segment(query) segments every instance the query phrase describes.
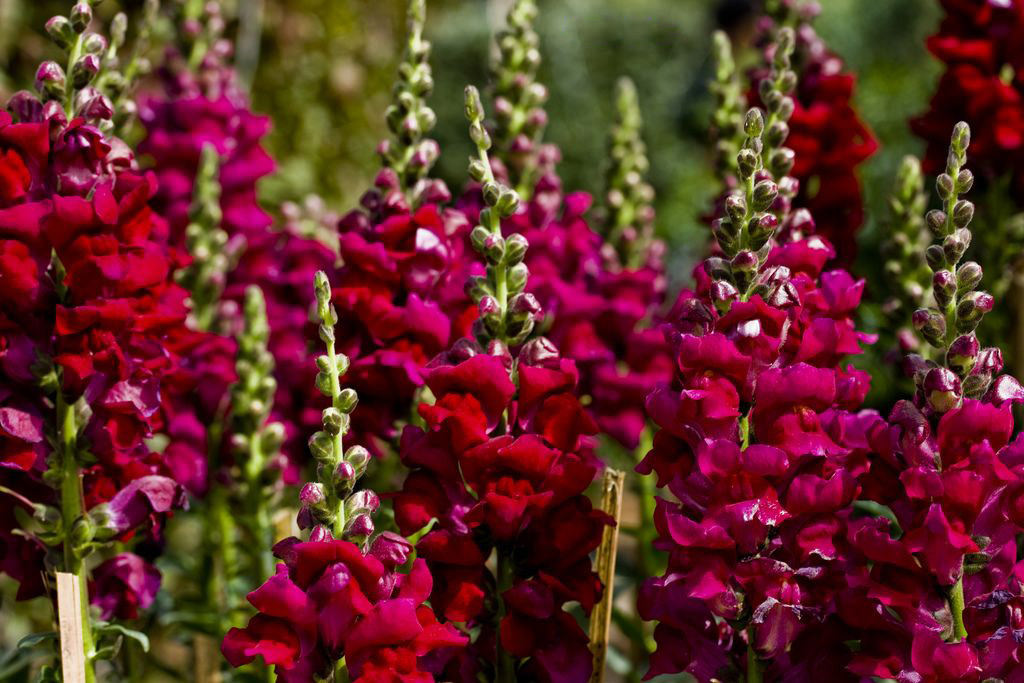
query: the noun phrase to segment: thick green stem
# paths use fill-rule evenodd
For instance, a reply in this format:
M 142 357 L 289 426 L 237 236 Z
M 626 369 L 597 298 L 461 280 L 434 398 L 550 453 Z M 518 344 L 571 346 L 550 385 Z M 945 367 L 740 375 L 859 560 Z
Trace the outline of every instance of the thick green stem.
M 962 575 L 950 590 L 950 604 L 953 621 L 953 637 L 956 642 L 962 642 L 967 636 L 967 631 L 964 624 L 963 615 L 965 607 L 965 602 L 963 586 L 963 578 Z
M 72 76 L 74 66 L 82 56 L 84 45 L 84 33 L 79 33 L 76 38 L 69 54 L 68 65 L 65 74 L 66 82 L 65 89 L 64 110 L 69 121 L 74 118 L 74 107 L 75 89 Z
M 514 572 L 511 558 L 506 551 L 499 549 L 497 555 L 497 592 L 498 604 L 497 621 L 496 625 L 500 635 L 500 625 L 507 612 L 502 594 L 513 586 Z M 497 662 L 496 683 L 515 683 L 515 665 L 511 654 L 503 647 L 499 635 L 497 642 Z
M 761 663 L 752 644 L 748 642 L 747 653 L 747 672 L 746 679 L 747 683 L 763 683 L 764 677 Z
M 65 570 L 78 576 L 81 593 L 81 616 L 86 682 L 94 683 L 96 679 L 92 658 L 95 650 L 89 611 L 88 578 L 84 559 L 74 547 L 72 540 L 72 530 L 76 521 L 84 515 L 84 504 L 80 468 L 76 457 L 77 445 L 77 426 L 74 408 L 65 401 L 60 389 L 57 391 L 57 414 L 59 433 L 60 460 L 63 473 L 60 495 L 62 518 L 64 526 L 64 542 L 63 549 Z

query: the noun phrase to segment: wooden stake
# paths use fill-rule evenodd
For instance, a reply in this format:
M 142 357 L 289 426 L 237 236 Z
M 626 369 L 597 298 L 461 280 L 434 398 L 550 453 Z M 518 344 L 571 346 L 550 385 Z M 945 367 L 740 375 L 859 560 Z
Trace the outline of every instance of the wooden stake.
M 86 665 L 84 649 L 82 595 L 81 583 L 78 575 L 64 572 L 56 572 L 57 586 L 58 614 L 62 672 L 64 683 L 86 683 Z
M 196 634 L 193 641 L 194 657 L 194 673 L 196 683 L 221 683 L 222 679 L 220 668 L 220 654 L 217 642 L 210 636 L 203 634 Z
M 602 540 L 596 555 L 596 570 L 604 587 L 601 600 L 594 608 L 591 615 L 589 633 L 593 658 L 593 672 L 590 683 L 603 683 L 613 607 L 615 570 L 618 538 L 621 515 L 625 473 L 621 471 L 605 469 L 602 480 L 603 490 L 600 508 L 614 519 L 614 526 L 609 526 L 604 529 Z

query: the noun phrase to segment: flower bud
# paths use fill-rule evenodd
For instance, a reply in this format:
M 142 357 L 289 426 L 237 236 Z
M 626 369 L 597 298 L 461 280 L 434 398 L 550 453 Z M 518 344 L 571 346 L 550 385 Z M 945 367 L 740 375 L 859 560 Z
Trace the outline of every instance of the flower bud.
M 942 246 L 932 244 L 928 247 L 925 252 L 926 261 L 932 271 L 937 271 L 945 267 L 946 262 L 946 256 Z
M 737 165 L 741 178 L 747 178 L 753 175 L 757 169 L 759 160 L 757 153 L 750 149 L 741 149 L 737 155 Z
M 469 175 L 471 179 L 481 184 L 487 176 L 487 167 L 485 163 L 477 158 L 470 161 L 469 168 Z
M 332 406 L 327 408 L 322 411 L 322 423 L 325 429 L 329 434 L 336 435 L 340 433 L 344 429 L 346 420 L 342 412 Z
M 956 151 L 962 155 L 966 151 L 970 144 L 970 130 L 969 126 L 966 122 L 960 121 L 955 125 L 951 140 L 951 147 Z
M 939 210 L 931 210 L 926 215 L 926 223 L 929 229 L 936 237 L 942 237 L 945 233 L 945 225 L 947 217 L 943 211 Z
M 500 264 L 504 257 L 506 245 L 504 238 L 499 235 L 490 234 L 484 241 L 484 254 L 488 261 L 494 264 Z
M 501 192 L 501 187 L 496 182 L 488 181 L 482 185 L 481 190 L 484 201 L 487 205 L 493 207 L 497 202 Z M 481 218 L 481 222 L 486 222 L 482 216 Z
M 744 119 L 744 133 L 749 137 L 760 137 L 764 129 L 764 119 L 763 112 L 758 108 L 755 107 L 748 110 Z
M 767 146 L 775 148 L 780 147 L 786 140 L 791 132 L 789 126 L 785 121 L 777 120 L 769 127 L 764 136 L 764 140 Z
M 964 194 L 970 191 L 973 187 L 974 177 L 973 173 L 967 169 L 962 169 L 959 173 L 957 179 L 957 187 L 960 194 Z
M 346 387 L 348 388 L 342 389 L 338 397 L 338 409 L 342 412 L 347 414 L 352 412 L 355 408 L 358 402 L 358 396 L 355 390 L 350 387 Z
M 970 223 L 973 218 L 975 210 L 974 204 L 967 200 L 958 200 L 955 205 L 953 217 L 954 225 L 958 228 L 964 228 Z
M 725 201 L 725 209 L 727 214 L 732 222 L 737 225 L 741 225 L 746 213 L 746 203 L 744 197 L 739 194 L 730 194 Z
M 75 32 L 70 20 L 66 17 L 58 15 L 52 17 L 46 22 L 45 29 L 52 41 L 61 49 L 66 50 L 70 48 L 75 39 Z
M 737 299 L 740 294 L 734 285 L 725 281 L 716 281 L 711 284 L 710 293 L 711 297 L 717 308 L 723 311 L 728 309 L 733 301 Z
M 38 67 L 35 78 L 35 85 L 36 89 L 40 94 L 49 99 L 56 99 L 63 96 L 66 82 L 65 74 L 60 65 L 53 61 L 45 61 Z
M 959 336 L 950 346 L 946 355 L 946 364 L 959 375 L 963 376 L 970 372 L 980 351 L 980 346 L 976 337 L 973 333 Z
M 520 263 L 524 257 L 529 245 L 527 239 L 522 235 L 518 233 L 512 233 L 506 240 L 506 263 L 513 265 Z
M 559 359 L 560 355 L 558 350 L 551 341 L 544 337 L 538 337 L 524 344 L 520 349 L 518 356 L 519 362 L 531 366 L 539 366 L 551 361 L 555 361 Z
M 936 347 L 941 347 L 946 334 L 946 322 L 944 316 L 932 309 L 921 308 L 915 311 L 912 317 L 912 321 L 913 325 L 930 344 Z
M 331 531 L 323 525 L 317 525 L 312 527 L 309 537 L 309 542 L 319 543 L 334 540 Z M 300 523 L 300 528 L 310 528 L 308 527 L 303 527 Z
M 973 290 L 981 281 L 983 277 L 983 271 L 981 267 L 977 262 L 969 261 L 960 266 L 956 271 L 957 286 L 958 292 L 963 292 Z
M 983 372 L 991 374 L 997 374 L 1004 368 L 1004 362 L 1001 350 L 995 347 L 987 347 L 980 351 L 974 367 L 974 372 Z
M 356 538 L 366 538 L 372 535 L 375 529 L 375 526 L 371 517 L 367 514 L 358 514 L 353 517 L 348 517 L 343 534 L 347 537 Z
M 951 301 L 957 290 L 957 281 L 955 276 L 950 270 L 940 270 L 934 273 L 932 284 L 933 286 L 933 291 L 936 301 L 940 307 L 944 307 Z
M 947 368 L 938 367 L 930 370 L 925 377 L 924 384 L 924 393 L 928 406 L 937 413 L 945 413 L 959 406 L 962 394 L 961 382 L 957 376 Z
M 470 241 L 475 250 L 482 253 L 484 250 L 486 241 L 491 235 L 490 231 L 479 225 L 474 227 L 470 235 Z
M 518 293 L 524 290 L 528 280 L 529 275 L 529 271 L 525 263 L 518 263 L 510 268 L 508 272 L 508 285 L 510 293 Z
M 479 92 L 475 87 L 470 85 L 465 87 L 464 96 L 465 115 L 468 120 L 473 121 L 483 118 L 483 108 Z
M 731 267 L 734 272 L 740 272 L 751 273 L 756 272 L 759 265 L 759 261 L 757 255 L 753 252 L 748 250 L 744 250 L 737 253 L 731 260 Z
M 795 164 L 795 152 L 791 149 L 785 147 L 781 147 L 772 152 L 769 162 L 770 169 L 775 176 L 781 178 L 787 176 L 792 170 Z
M 977 399 L 983 397 L 992 383 L 992 376 L 988 373 L 978 373 L 969 375 L 964 378 L 962 388 L 964 396 Z
M 304 506 L 309 507 L 315 507 L 321 505 L 326 499 L 323 485 L 317 482 L 309 482 L 304 485 L 300 491 L 299 496 L 300 503 Z
M 753 195 L 753 201 L 755 210 L 760 211 L 766 211 L 772 204 L 778 195 L 778 187 L 772 180 L 762 180 L 755 185 Z
M 950 197 L 954 191 L 954 181 L 952 177 L 945 173 L 941 173 L 936 180 L 936 187 L 939 197 L 944 201 Z
M 718 257 L 709 257 L 704 261 L 703 266 L 705 271 L 712 280 L 730 280 L 732 276 L 731 264 L 725 259 Z
M 87 516 L 83 516 L 75 520 L 70 531 L 70 539 L 72 547 L 76 549 L 80 549 L 93 540 L 96 534 L 96 524 Z
M 520 201 L 519 195 L 513 190 L 507 188 L 503 188 L 496 202 L 495 207 L 501 217 L 507 217 L 513 215 L 518 209 Z
M 351 494 L 345 502 L 346 517 L 351 517 L 359 513 L 372 514 L 376 512 L 380 506 L 380 500 L 377 494 L 369 489 L 362 489 Z
M 70 15 L 70 23 L 73 29 L 77 33 L 83 33 L 91 22 L 93 17 L 92 9 L 88 2 L 78 2 L 72 8 Z
M 311 453 L 316 460 L 321 461 L 328 461 L 334 459 L 334 441 L 332 436 L 324 431 L 318 431 L 309 439 L 308 444 Z
M 971 244 L 972 236 L 971 232 L 965 228 L 960 228 L 955 230 L 943 240 L 942 250 L 947 262 L 953 264 L 958 262 Z
M 957 304 L 956 311 L 958 332 L 972 332 L 980 322 L 983 316 L 992 310 L 994 303 L 994 299 L 989 293 L 974 291 L 964 295 Z
M 515 314 L 533 316 L 539 316 L 542 312 L 542 307 L 532 293 L 521 293 L 512 297 L 509 302 L 509 309 L 511 313 Z
M 108 46 L 107 41 L 102 35 L 95 33 L 90 33 L 85 36 L 83 43 L 83 48 L 86 53 L 91 54 L 100 55 L 105 52 Z

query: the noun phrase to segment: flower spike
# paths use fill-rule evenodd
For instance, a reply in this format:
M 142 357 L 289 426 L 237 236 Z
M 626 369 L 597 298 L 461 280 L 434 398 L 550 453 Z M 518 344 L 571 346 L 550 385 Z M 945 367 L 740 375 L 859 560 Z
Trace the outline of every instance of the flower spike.
M 494 82 L 494 121 L 493 128 L 498 156 L 505 165 L 512 185 L 522 197 L 529 198 L 542 167 L 541 141 L 548 121 L 544 106 L 548 97 L 547 88 L 535 79 L 540 65 L 539 37 L 533 27 L 538 11 L 535 0 L 515 0 L 507 16 L 507 27 L 497 34 L 498 58 L 491 69 Z
M 300 494 L 301 506 L 299 526 L 306 529 L 318 525 L 328 529 L 334 538 L 363 543 L 373 534 L 374 528 L 371 517 L 379 506 L 379 498 L 370 490 L 352 491 L 357 479 L 364 473 L 369 457 L 368 450 L 356 444 L 344 450 L 343 437 L 349 431 L 350 415 L 359 401 L 355 390 L 349 387 L 342 389 L 340 379 L 348 370 L 349 360 L 347 356 L 336 351 L 334 327 L 339 320 L 331 300 L 331 286 L 324 271 L 317 271 L 314 284 L 320 339 L 325 344 L 326 354 L 319 356 L 316 361 L 319 372 L 316 378 L 316 387 L 331 400 L 331 406 L 322 411 L 322 431 L 316 432 L 309 440 L 310 450 L 317 462 L 317 481 L 305 484 Z
M 906 156 L 902 161 L 896 176 L 893 193 L 889 200 L 891 216 L 890 225 L 891 235 L 882 247 L 886 257 L 885 270 L 892 288 L 890 297 L 884 307 L 887 314 L 905 316 L 905 312 L 915 310 L 923 306 L 928 299 L 928 287 L 932 274 L 925 261 L 924 254 L 929 242 L 928 233 L 925 228 L 924 217 L 927 199 L 924 189 L 924 180 L 920 162 L 916 157 Z
M 972 172 L 965 168 L 970 140 L 970 128 L 965 122 L 959 122 L 953 130 L 945 172 L 938 176 L 935 186 L 944 208 L 927 212 L 925 223 L 937 242 L 926 249 L 925 256 L 932 273 L 933 306 L 919 309 L 913 315 L 914 326 L 931 346 L 937 349 L 943 362 L 943 367 L 922 367 L 917 376 L 918 387 L 928 408 L 940 415 L 959 405 L 963 397 L 980 398 L 986 393 L 996 372 L 1002 368 L 1001 358 L 997 364 L 977 361 L 1002 354 L 996 349 L 981 349 L 974 331 L 993 306 L 995 301 L 990 294 L 976 289 L 983 277 L 982 267 L 974 261 L 960 262 L 973 238 L 969 226 L 974 214 L 974 204 L 960 197 L 972 188 L 974 180 Z
M 483 124 L 484 113 L 479 93 L 475 87 L 467 86 L 465 93 L 465 112 L 470 124 L 470 136 L 477 148 L 477 159 L 470 159 L 469 174 L 473 180 L 482 184 L 482 194 L 486 207 L 480 211 L 479 224 L 471 231 L 470 238 L 473 247 L 485 258 L 488 274 L 471 278 L 468 284 L 469 293 L 478 306 L 480 317 L 474 327 L 474 332 L 481 346 L 487 348 L 495 342 L 508 348 L 519 345 L 527 340 L 541 314 L 540 306 L 533 295 L 524 292 L 529 272 L 523 260 L 529 244 L 522 235 L 515 233 L 506 238 L 501 235 L 501 220 L 515 214 L 520 201 L 518 193 L 496 180 L 492 171 L 488 151 L 491 147 L 491 138 Z
M 715 79 L 710 85 L 710 89 L 715 99 L 715 109 L 712 120 L 712 133 L 715 137 L 717 146 L 716 159 L 720 178 L 737 177 L 738 171 L 736 160 L 743 140 L 743 123 L 747 102 L 741 86 L 728 34 L 717 30 L 713 36 Z
M 641 133 L 643 124 L 636 87 L 630 78 L 623 77 L 618 82 L 616 92 L 616 122 L 611 134 L 610 151 L 611 164 L 607 177 L 605 235 L 606 241 L 616 250 L 620 263 L 627 268 L 637 268 L 644 264 L 654 238 L 654 189 L 644 178 L 650 167 Z
M 388 108 L 385 116 L 388 127 L 395 140 L 383 140 L 378 148 L 383 164 L 397 175 L 400 187 L 414 206 L 419 204 L 430 182 L 426 178 L 441 151 L 436 141 L 425 136 L 435 127 L 436 115 L 426 103 L 434 84 L 429 61 L 431 44 L 422 37 L 426 14 L 426 0 L 410 0 L 407 13 L 408 23 L 408 35 L 403 59 L 398 68 L 398 79 L 394 87 L 393 102 Z
M 767 289 L 757 278 L 767 259 L 780 219 L 773 211 L 773 205 L 784 188 L 788 196 L 793 194 L 792 181 L 787 175 L 793 166 L 794 153 L 783 145 L 788 135 L 788 120 L 795 106 L 790 95 L 796 86 L 796 76 L 790 67 L 790 59 L 794 46 L 794 34 L 790 28 L 781 28 L 778 33 L 771 74 L 760 82 L 760 94 L 768 113 L 756 107 L 748 110 L 743 121 L 744 142 L 736 157 L 740 188 L 725 199 L 725 216 L 713 222 L 712 230 L 725 257 L 706 260 L 705 268 L 714 281 L 712 295 L 716 306 L 722 311 L 727 311 L 735 300 L 746 301 L 757 290 Z

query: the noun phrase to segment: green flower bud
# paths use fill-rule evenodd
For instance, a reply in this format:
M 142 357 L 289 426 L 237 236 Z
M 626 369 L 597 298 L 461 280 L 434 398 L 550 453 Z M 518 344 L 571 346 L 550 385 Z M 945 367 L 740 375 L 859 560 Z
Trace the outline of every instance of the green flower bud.
M 764 117 L 763 113 L 760 109 L 755 107 L 748 110 L 745 117 L 743 126 L 745 134 L 749 137 L 760 137 L 764 129 Z
M 349 387 L 341 390 L 338 396 L 338 409 L 342 412 L 348 414 L 354 410 L 358 402 L 358 396 L 355 390 Z

